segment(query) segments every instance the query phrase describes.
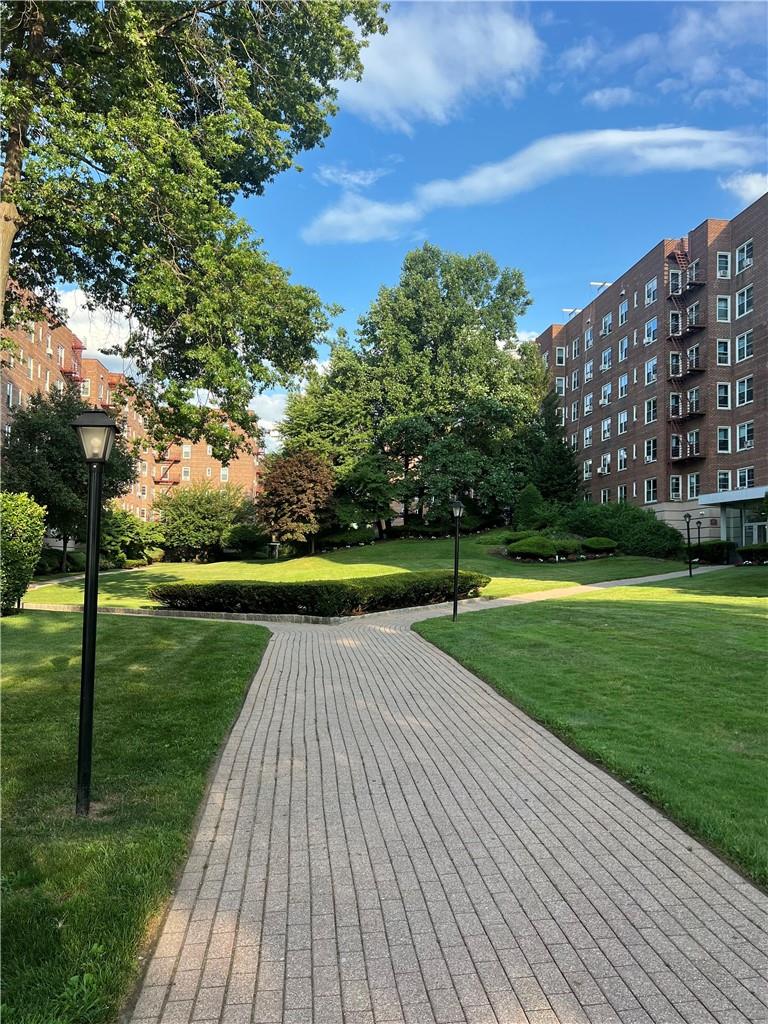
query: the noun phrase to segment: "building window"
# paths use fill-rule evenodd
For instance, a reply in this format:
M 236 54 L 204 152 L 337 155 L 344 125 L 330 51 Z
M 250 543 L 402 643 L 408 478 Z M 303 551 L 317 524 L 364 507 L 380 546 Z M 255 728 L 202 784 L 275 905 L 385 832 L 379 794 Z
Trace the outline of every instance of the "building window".
M 211 467 L 207 467 L 206 470 L 206 477 L 210 478 L 212 475 L 212 471 Z
M 653 317 L 652 319 L 646 322 L 644 333 L 644 344 L 649 344 L 657 340 L 658 332 L 658 317 Z
M 717 365 L 730 365 L 730 339 L 717 339 Z
M 753 376 L 751 375 L 736 381 L 737 390 L 736 405 L 741 406 L 753 402 Z
M 669 276 L 669 293 L 672 295 L 680 294 L 682 290 L 682 274 L 680 270 L 674 269 L 670 269 Z
M 7 381 L 6 386 L 6 404 L 9 409 L 13 407 L 13 384 Z
M 64 366 L 64 350 L 63 346 L 59 345 L 57 351 L 57 364 L 60 368 Z
M 717 453 L 724 454 L 730 453 L 731 449 L 731 429 L 727 426 L 721 426 L 717 428 Z
M 655 357 L 645 362 L 645 384 L 648 385 L 657 381 L 657 357 Z
M 730 277 L 731 257 L 730 252 L 717 252 L 717 279 L 729 279 Z
M 592 460 L 584 460 L 583 465 L 583 480 L 590 480 L 592 477 Z
M 613 326 L 613 315 L 611 311 L 602 317 L 601 335 L 605 335 L 609 334 L 612 330 Z
M 617 499 L 619 503 L 625 503 L 627 500 L 627 484 L 620 484 L 617 489 Z
M 626 397 L 628 390 L 628 374 L 624 373 L 625 374 L 620 375 L 618 382 L 618 397 L 621 398 Z
M 753 260 L 753 241 L 750 239 L 736 249 L 736 274 L 740 273 L 744 270 L 752 266 Z
M 700 429 L 696 429 L 688 432 L 687 436 L 688 450 L 688 454 L 697 456 L 701 454 L 700 441 Z
M 584 365 L 584 382 L 586 383 L 593 379 L 593 360 L 588 360 Z
M 695 499 L 699 497 L 700 491 L 700 473 L 689 473 L 687 478 L 688 490 L 688 499 Z
M 223 482 L 227 482 L 229 478 L 229 471 L 228 467 L 221 467 L 220 472 L 220 480 Z
M 612 349 L 609 348 L 602 351 L 600 370 L 604 372 L 612 368 Z
M 740 489 L 754 487 L 754 467 L 745 467 L 737 470 L 737 488 Z
M 750 330 L 736 337 L 736 361 L 740 362 L 753 356 L 753 331 Z
M 737 425 L 737 450 L 742 451 L 754 448 L 754 421 L 749 421 Z
M 586 350 L 592 347 L 593 341 L 593 331 L 592 327 L 587 327 L 584 334 L 584 346 Z
M 644 451 L 644 457 L 645 463 L 649 463 L 657 461 L 657 438 L 650 438 L 645 440 Z
M 687 308 L 687 320 L 688 326 L 695 326 L 701 323 L 700 316 L 700 303 L 696 302 Z
M 730 409 L 730 383 L 724 382 L 718 382 L 716 386 L 717 390 L 717 409 Z
M 566 361 L 566 352 L 565 347 L 559 346 L 556 349 L 556 359 L 555 361 L 557 366 L 564 366 Z
M 617 454 L 617 467 L 618 471 L 626 470 L 628 458 L 627 453 L 627 449 L 624 447 L 618 449 Z
M 572 354 L 574 358 L 578 357 L 580 354 L 580 339 L 576 337 L 571 344 Z
M 549 353 L 543 353 L 542 355 L 542 359 L 544 364 L 547 369 L 549 368 Z
M 585 415 L 591 414 L 593 410 L 593 397 L 592 392 L 584 396 L 583 405 Z
M 669 355 L 669 371 L 671 377 L 679 377 L 682 373 L 682 357 L 680 352 L 671 352 Z
M 146 476 L 148 472 L 148 464 L 145 460 L 141 460 L 141 474 Z
M 576 432 L 571 434 L 570 439 L 570 446 L 573 451 L 578 451 L 578 433 Z
M 140 495 L 143 499 L 147 497 L 147 486 L 144 484 L 142 484 L 140 490 Z
M 45 379 L 45 390 L 47 393 L 50 389 L 50 370 L 46 370 Z
M 571 378 L 572 376 L 571 384 L 572 390 L 577 390 L 580 386 L 580 373 L 579 369 L 575 369 L 572 373 Z
M 700 262 L 698 259 L 689 264 L 687 271 L 687 282 L 692 283 L 700 280 L 699 269 L 700 271 Z
M 601 386 L 601 395 L 600 404 L 604 406 L 610 403 L 612 395 L 612 386 L 611 381 Z
M 142 520 L 146 520 L 146 509 L 142 507 L 139 511 L 139 516 Z
M 610 502 L 610 488 L 602 488 L 601 491 L 601 504 L 605 504 Z
M 619 340 L 618 347 L 618 357 L 619 361 L 626 361 L 628 354 L 628 337 L 625 337 Z
M 211 457 L 213 454 L 212 446 L 210 444 L 206 446 L 206 453 L 208 457 Z
M 669 315 L 669 333 L 670 337 L 679 337 L 682 333 L 682 314 L 678 311 L 671 311 Z
M 602 420 L 601 425 L 601 440 L 608 440 L 611 436 L 611 418 L 609 417 Z
M 576 421 L 579 416 L 579 405 L 578 401 L 571 402 L 571 420 Z
M 645 400 L 645 423 L 648 424 L 656 421 L 658 417 L 658 405 L 656 397 Z
M 701 407 L 701 397 L 700 388 L 696 387 L 688 390 L 687 394 L 688 412 L 691 413 L 696 413 L 700 411 Z
M 671 392 L 669 396 L 669 416 L 674 419 L 679 418 L 682 412 L 682 397 L 680 393 Z
M 182 445 L 182 458 L 186 460 L 191 459 L 192 446 L 187 444 Z
M 736 293 L 736 318 L 738 319 L 752 312 L 753 310 L 753 286 L 750 285 Z
M 628 414 L 626 410 L 618 412 L 617 421 L 617 426 L 618 434 L 621 435 L 626 433 L 628 428 Z
M 51 334 L 47 332 L 46 341 L 46 354 L 50 356 L 53 354 Z
M 589 426 L 584 428 L 583 433 L 583 447 L 586 448 L 592 445 L 593 426 Z
M 669 479 L 669 496 L 671 501 L 680 501 L 682 494 L 682 477 L 678 475 L 672 475 Z
M 618 321 L 620 326 L 626 324 L 628 317 L 628 300 L 625 299 L 620 302 L 619 308 L 619 316 Z
M 647 306 L 656 301 L 657 295 L 657 278 L 655 277 L 645 284 L 645 305 Z
M 563 406 L 557 410 L 558 414 L 558 421 L 560 426 L 564 428 L 566 421 L 566 410 Z
M 717 470 L 717 488 L 718 492 L 730 491 L 731 487 L 731 470 Z
M 182 467 L 182 480 L 191 480 L 191 468 L 187 466 Z
M 645 480 L 645 495 L 644 500 L 646 504 L 657 503 L 658 497 L 657 478 L 650 478 Z
M 725 323 L 730 322 L 730 296 L 717 296 L 717 322 Z
M 687 365 L 689 370 L 702 368 L 700 358 L 700 347 L 698 344 L 687 349 Z
M 557 395 L 561 397 L 565 395 L 566 386 L 566 382 L 564 377 L 555 377 L 555 391 Z

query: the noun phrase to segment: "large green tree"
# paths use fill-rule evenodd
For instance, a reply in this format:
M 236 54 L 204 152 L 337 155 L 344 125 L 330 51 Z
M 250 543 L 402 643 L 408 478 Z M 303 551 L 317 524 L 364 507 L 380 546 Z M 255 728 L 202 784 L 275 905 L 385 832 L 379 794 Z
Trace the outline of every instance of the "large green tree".
M 161 515 L 160 528 L 165 548 L 176 558 L 208 560 L 220 553 L 226 542 L 226 538 L 236 526 L 247 522 L 254 512 L 252 502 L 245 497 L 241 489 L 233 485 L 217 488 L 206 482 L 176 489 L 171 493 L 160 496 L 154 503 Z
M 79 440 L 71 424 L 77 416 L 91 408 L 81 400 L 76 386 L 70 384 L 60 392 L 33 395 L 26 407 L 16 409 L 9 435 L 2 445 L 3 489 L 21 493 L 25 492 L 46 508 L 46 527 L 62 540 L 62 570 L 66 565 L 66 552 L 70 540 L 84 536 L 87 512 L 88 472 Z M 103 497 L 104 503 L 126 492 L 136 478 L 136 458 L 128 442 L 118 433 L 103 475 Z
M 274 541 L 288 541 L 309 542 L 310 550 L 314 550 L 314 538 L 320 530 L 323 514 L 327 512 L 334 485 L 333 471 L 327 460 L 315 452 L 308 450 L 270 456 L 266 461 L 261 482 L 262 489 L 256 498 L 257 516 Z
M 383 288 L 360 323 L 356 345 L 338 345 L 333 349 L 328 372 L 312 376 L 304 393 L 290 399 L 282 432 L 287 450 L 312 447 L 330 458 L 341 482 L 372 454 L 385 466 L 394 495 L 404 508 L 405 517 L 445 515 L 451 493 L 471 494 L 479 512 L 491 514 L 508 505 L 525 481 L 514 459 L 516 438 L 535 416 L 546 390 L 546 375 L 538 353 L 529 346 L 514 344 L 518 319 L 530 303 L 520 271 L 500 267 L 487 253 L 463 256 L 427 244 L 406 255 L 398 285 Z M 379 516 L 370 503 L 370 518 Z
M 581 489 L 579 470 L 574 452 L 566 441 L 562 424 L 560 399 L 554 390 L 550 390 L 545 397 L 538 413 L 524 437 L 524 454 L 528 464 L 528 477 L 537 487 L 544 499 L 569 504 L 579 497 Z
M 0 187 L 0 302 L 11 279 L 6 322 L 13 323 L 21 300 L 56 310 L 55 283 L 62 280 L 78 283 L 92 302 L 132 319 L 131 338 L 119 349 L 131 368 L 132 388 L 159 440 L 206 436 L 219 457 L 229 457 L 252 426 L 246 410 L 255 391 L 300 373 L 313 354 L 313 342 L 327 327 L 326 312 L 313 290 L 289 284 L 288 274 L 269 260 L 246 223 L 231 212 L 235 197 L 258 194 L 277 173 L 293 165 L 299 153 L 322 143 L 335 110 L 336 83 L 362 74 L 360 50 L 369 34 L 385 30 L 377 0 L 103 0 L 5 0 L 0 4 L 3 83 L 3 172 Z M 214 402 L 196 405 L 200 391 Z

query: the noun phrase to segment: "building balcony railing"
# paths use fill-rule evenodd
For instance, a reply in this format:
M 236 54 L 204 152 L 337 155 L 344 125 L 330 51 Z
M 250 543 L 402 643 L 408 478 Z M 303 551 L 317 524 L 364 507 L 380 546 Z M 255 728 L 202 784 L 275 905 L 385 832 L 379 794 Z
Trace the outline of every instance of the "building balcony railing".
M 692 322 L 688 322 L 686 326 L 686 333 L 691 334 L 699 331 L 705 329 L 706 325 L 706 321 L 702 318 L 703 319 L 698 319 Z
M 686 280 L 685 285 L 685 290 L 692 290 L 704 286 L 706 283 L 705 279 L 697 277 Z
M 153 476 L 152 479 L 153 483 L 157 486 L 172 486 L 180 483 L 179 477 L 157 476 Z
M 680 449 L 672 450 L 670 457 L 671 461 L 681 463 L 700 460 L 706 457 L 703 447 L 699 445 L 683 444 Z

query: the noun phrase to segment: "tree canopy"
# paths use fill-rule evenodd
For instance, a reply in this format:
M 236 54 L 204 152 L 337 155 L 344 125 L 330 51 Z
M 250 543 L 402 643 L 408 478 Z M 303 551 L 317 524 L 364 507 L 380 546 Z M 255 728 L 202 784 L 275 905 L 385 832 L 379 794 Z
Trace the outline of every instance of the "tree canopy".
M 333 471 L 326 459 L 312 451 L 297 451 L 290 454 L 275 454 L 268 458 L 262 480 L 262 489 L 256 501 L 258 519 L 275 541 L 309 541 L 312 548 L 315 535 L 319 532 L 323 513 L 327 510 L 334 483 Z
M 84 0 L 6 0 L 0 6 L 2 37 L 4 167 L 0 189 L 0 301 L 4 300 L 10 273 L 9 322 L 14 322 L 14 295 L 36 296 L 40 307 L 56 311 L 55 283 L 62 280 L 79 284 L 91 302 L 132 319 L 130 339 L 118 349 L 127 363 L 136 397 L 159 439 L 207 436 L 218 457 L 229 458 L 243 438 L 253 427 L 246 408 L 255 391 L 299 374 L 314 353 L 313 342 L 327 328 L 327 312 L 313 290 L 289 283 L 288 273 L 270 261 L 247 225 L 231 211 L 236 196 L 260 194 L 276 174 L 294 165 L 299 153 L 322 143 L 335 110 L 336 82 L 361 75 L 360 51 L 368 35 L 385 30 L 377 0 L 328 0 L 319 4 L 292 0 L 108 0 L 103 4 Z M 216 409 L 193 401 L 201 392 L 213 398 Z

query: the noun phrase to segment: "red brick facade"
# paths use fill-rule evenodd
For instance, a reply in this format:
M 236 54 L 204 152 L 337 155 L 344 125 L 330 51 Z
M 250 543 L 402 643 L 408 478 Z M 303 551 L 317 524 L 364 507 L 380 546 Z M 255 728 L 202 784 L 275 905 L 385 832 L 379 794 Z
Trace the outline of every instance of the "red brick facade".
M 719 509 L 715 495 L 738 491 L 751 498 L 768 485 L 768 360 L 768 197 L 763 197 L 732 220 L 706 220 L 683 239 L 665 239 L 563 325 L 551 325 L 537 340 L 562 400 L 565 432 L 578 455 L 586 493 L 594 502 L 625 500 L 652 508 L 662 517 L 680 527 L 685 510 L 703 518 L 704 536 L 720 535 Z

